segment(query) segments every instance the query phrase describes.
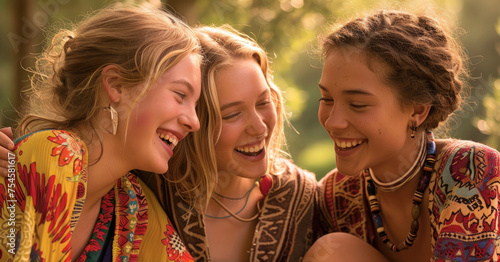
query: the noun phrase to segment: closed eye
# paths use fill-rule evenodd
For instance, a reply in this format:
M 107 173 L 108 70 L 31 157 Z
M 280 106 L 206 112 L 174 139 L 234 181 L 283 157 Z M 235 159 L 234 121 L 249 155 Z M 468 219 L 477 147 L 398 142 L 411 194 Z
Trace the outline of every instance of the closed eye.
M 329 98 L 323 97 L 317 100 L 321 103 L 322 102 L 328 104 L 333 103 L 334 101 L 334 99 L 333 98 Z
M 265 106 L 271 103 L 271 101 L 270 100 L 266 100 L 258 104 L 256 105 L 258 106 Z
M 350 106 L 356 109 L 362 109 L 367 107 L 369 105 L 363 104 L 351 104 Z
M 229 120 L 234 118 L 240 114 L 239 112 L 233 112 L 235 113 L 231 113 L 222 117 L 223 120 Z
M 182 99 L 184 99 L 186 96 L 186 94 L 180 91 L 174 91 L 174 93 L 175 93 Z

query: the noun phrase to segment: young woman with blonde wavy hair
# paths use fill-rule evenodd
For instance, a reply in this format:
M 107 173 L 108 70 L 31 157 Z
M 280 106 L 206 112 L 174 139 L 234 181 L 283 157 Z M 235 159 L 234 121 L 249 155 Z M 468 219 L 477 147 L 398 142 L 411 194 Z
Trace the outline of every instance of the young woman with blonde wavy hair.
M 211 98 L 213 107 L 199 111 L 200 130 L 188 136 L 179 146 L 180 151 L 187 145 L 208 146 L 207 151 L 197 151 L 190 154 L 206 154 L 203 161 L 194 162 L 183 158 L 187 154 L 177 154 L 175 165 L 184 165 L 184 169 L 170 168 L 166 175 L 167 179 L 183 173 L 188 180 L 216 167 L 210 174 L 217 179 L 216 184 L 210 184 L 208 191 L 194 184 L 188 188 L 182 188 L 161 178 L 151 184 L 164 206 L 191 254 L 199 261 L 290 261 L 301 258 L 313 242 L 313 227 L 314 196 L 317 184 L 314 174 L 302 170 L 286 159 L 282 147 L 284 143 L 283 128 L 286 119 L 283 109 L 283 101 L 280 90 L 273 82 L 267 54 L 254 40 L 228 26 L 216 27 L 201 26 L 193 29 L 200 40 L 204 62 L 202 66 L 202 88 L 217 89 Z M 192 204 L 201 199 L 209 203 L 199 206 Z M 183 171 L 192 168 L 189 174 Z M 206 165 L 213 163 L 217 164 L 212 167 Z M 194 147 L 188 146 L 185 151 Z
M 9 160 L 8 178 L 0 181 L 1 228 L 0 259 L 60 261 L 192 261 L 192 257 L 185 248 L 154 195 L 131 170 L 138 169 L 159 173 L 166 172 L 176 144 L 190 133 L 199 130 L 199 122 L 195 110 L 201 93 L 200 46 L 192 30 L 179 20 L 164 12 L 153 8 L 128 6 L 113 6 L 101 10 L 79 24 L 72 30 L 65 30 L 57 34 L 48 48 L 38 60 L 32 81 L 32 93 L 27 112 L 19 124 L 14 152 L 15 159 Z M 199 103 L 203 105 L 205 101 L 203 93 Z
M 314 175 L 295 166 L 282 150 L 284 144 L 283 129 L 286 119 L 283 109 L 283 101 L 280 90 L 273 82 L 267 54 L 253 39 L 227 26 L 215 28 L 203 26 L 193 29 L 200 42 L 203 57 L 202 68 L 202 96 L 196 108 L 200 123 L 200 131 L 189 134 L 177 145 L 169 162 L 167 173 L 134 171 L 154 191 L 186 246 L 179 247 L 179 251 L 188 250 L 196 261 L 252 261 L 256 260 L 279 261 L 301 258 L 313 242 L 313 225 L 314 197 L 317 183 Z M 9 141 L 0 133 L 1 141 Z

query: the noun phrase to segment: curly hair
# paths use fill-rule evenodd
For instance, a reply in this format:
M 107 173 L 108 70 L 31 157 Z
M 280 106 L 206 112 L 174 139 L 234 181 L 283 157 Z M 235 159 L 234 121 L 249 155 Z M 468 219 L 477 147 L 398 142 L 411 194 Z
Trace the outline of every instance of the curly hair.
M 50 45 L 36 61 L 31 83 L 29 107 L 20 122 L 17 132 L 18 136 L 44 129 L 60 129 L 69 130 L 84 126 L 97 127 L 97 116 L 105 104 L 102 85 L 101 72 L 107 65 L 116 65 L 119 69 L 119 77 L 123 87 L 133 89 L 143 83 L 147 87 L 142 89 L 135 102 L 147 93 L 161 75 L 189 55 L 199 53 L 199 44 L 191 29 L 181 21 L 162 11 L 146 5 L 137 6 L 116 4 L 103 9 L 80 23 L 72 30 L 62 30 L 54 36 Z
M 453 38 L 450 31 L 433 18 L 425 15 L 416 15 L 400 11 L 382 10 L 364 17 L 354 18 L 322 39 L 323 54 L 325 58 L 332 49 L 354 48 L 362 53 L 367 59 L 367 66 L 373 70 L 372 60 L 384 64 L 381 76 L 383 82 L 396 90 L 403 104 L 421 104 L 432 105 L 429 114 L 425 121 L 418 128 L 422 130 L 436 128 L 458 109 L 462 101 L 461 92 L 466 83 L 463 80 L 467 73 L 464 63 L 463 49 Z

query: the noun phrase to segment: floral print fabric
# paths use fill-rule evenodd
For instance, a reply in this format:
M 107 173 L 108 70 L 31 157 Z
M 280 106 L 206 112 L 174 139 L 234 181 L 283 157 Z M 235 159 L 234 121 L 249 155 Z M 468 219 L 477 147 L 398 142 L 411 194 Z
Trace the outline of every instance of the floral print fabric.
M 24 137 L 16 145 L 16 176 L 0 179 L 0 261 L 12 259 L 19 261 L 71 261 L 71 239 L 73 230 L 80 216 L 87 192 L 87 148 L 79 138 L 69 132 L 57 130 L 45 130 Z M 151 191 L 131 172 L 117 180 L 114 187 L 102 198 L 101 211 L 90 241 L 78 261 L 164 261 L 193 261 L 182 242 L 170 240 L 180 238 L 172 228 L 168 219 Z M 111 256 L 99 255 L 99 249 L 103 249 L 107 237 L 111 237 Z

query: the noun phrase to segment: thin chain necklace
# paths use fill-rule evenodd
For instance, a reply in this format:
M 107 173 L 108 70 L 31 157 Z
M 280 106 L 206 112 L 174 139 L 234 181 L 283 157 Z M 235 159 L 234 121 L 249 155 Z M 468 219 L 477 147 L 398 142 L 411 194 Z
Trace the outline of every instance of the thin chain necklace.
M 214 192 L 214 195 L 219 196 L 217 197 L 223 198 L 229 200 L 238 201 L 236 200 L 241 200 L 246 197 L 247 197 L 257 184 L 258 183 L 254 183 L 250 190 L 246 192 L 243 196 L 235 198 L 229 197 L 224 196 L 216 192 Z M 248 198 L 247 199 L 248 201 Z
M 378 189 L 385 192 L 392 192 L 397 190 L 407 183 L 407 182 L 412 180 L 420 171 L 424 163 L 425 159 L 425 153 L 426 149 L 425 144 L 425 135 L 426 134 L 422 133 L 419 152 L 415 160 L 412 165 L 407 171 L 407 172 L 399 177 L 395 180 L 390 182 L 385 182 L 379 181 L 373 174 L 373 172 L 370 167 L 369 171 L 371 178 Z
M 255 182 L 251 189 L 242 197 L 238 199 L 240 200 L 246 196 L 246 200 L 244 205 L 240 210 L 235 213 L 229 210 L 225 205 L 220 202 L 217 198 L 211 197 L 212 200 L 216 203 L 230 215 L 220 217 L 208 215 L 209 214 L 205 214 L 205 216 L 210 218 L 217 219 L 223 219 L 231 217 L 233 217 L 238 220 L 242 222 L 250 222 L 256 219 L 260 214 L 261 209 L 260 206 L 260 201 L 257 202 L 257 207 L 258 211 L 253 217 L 249 218 L 243 218 L 237 215 L 240 213 L 245 209 L 248 203 L 251 194 L 250 193 L 256 186 L 259 183 Z M 230 200 L 238 200 L 235 198 L 229 198 L 216 194 L 222 198 L 226 198 Z
M 260 201 L 257 202 L 257 208 L 258 210 L 256 214 L 252 217 L 248 218 L 243 218 L 239 216 L 238 217 L 238 213 L 242 211 L 243 209 L 239 211 L 236 213 L 234 213 L 231 211 L 224 205 L 218 200 L 216 198 L 212 198 L 215 202 L 221 206 L 228 214 L 229 212 L 229 216 L 220 217 L 216 217 L 208 215 L 205 215 L 208 217 L 218 219 L 222 219 L 227 218 L 232 216 L 233 217 L 238 220 L 242 222 L 250 222 L 254 220 L 260 215 L 261 209 L 260 205 Z
M 364 176 L 366 183 L 366 192 L 368 196 L 370 209 L 376 229 L 381 240 L 385 245 L 389 247 L 392 251 L 397 252 L 407 249 L 412 246 L 416 238 L 419 227 L 418 219 L 420 215 L 420 205 L 422 202 L 424 192 L 428 186 L 432 173 L 435 161 L 436 147 L 433 134 L 431 131 L 427 131 L 427 138 L 428 142 L 427 149 L 427 154 L 424 165 L 422 168 L 423 173 L 413 197 L 413 205 L 411 213 L 413 221 L 412 221 L 410 230 L 404 242 L 399 244 L 393 244 L 389 239 L 385 231 L 380 213 L 380 205 L 376 196 L 376 188 L 370 175 L 367 171 Z

